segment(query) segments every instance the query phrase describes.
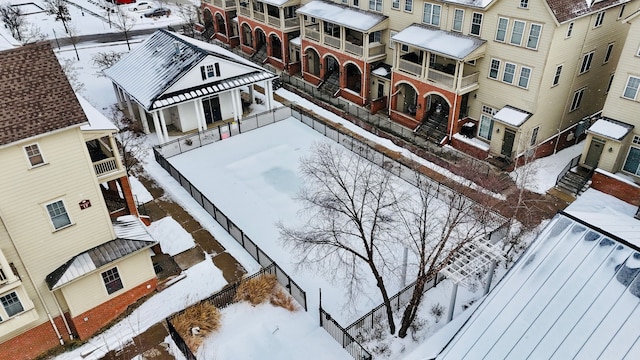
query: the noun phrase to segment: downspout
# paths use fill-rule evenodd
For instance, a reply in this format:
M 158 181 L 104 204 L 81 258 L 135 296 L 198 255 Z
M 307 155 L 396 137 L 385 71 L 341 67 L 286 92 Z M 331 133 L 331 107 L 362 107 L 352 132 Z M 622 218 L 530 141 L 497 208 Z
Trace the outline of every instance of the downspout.
M 13 246 L 16 250 L 16 254 L 17 254 L 20 261 L 23 265 L 31 283 L 44 309 L 56 335 L 60 343 L 60 345 L 64 345 L 64 341 L 57 327 L 45 302 L 28 269 L 23 260 L 19 250 L 10 233 L 3 221 L 2 224 L 5 229 Z M 1 215 L 0 213 L 0 218 L 4 218 Z
M 456 120 L 455 117 L 455 111 L 457 108 L 457 104 L 458 92 L 456 89 L 454 100 L 454 110 L 451 115 L 452 115 L 453 119 L 452 117 L 451 123 L 449 137 L 449 141 L 451 141 L 453 133 L 454 121 Z
M 71 330 L 67 320 L 64 314 L 54 293 L 52 291 L 52 295 L 58 311 L 59 311 L 64 324 L 70 339 L 72 340 L 75 338 L 74 337 Z

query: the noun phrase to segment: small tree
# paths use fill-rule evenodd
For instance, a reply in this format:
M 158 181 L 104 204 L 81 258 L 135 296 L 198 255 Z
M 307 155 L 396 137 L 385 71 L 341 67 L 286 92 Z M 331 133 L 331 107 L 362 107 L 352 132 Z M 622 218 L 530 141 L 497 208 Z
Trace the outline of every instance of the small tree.
M 103 71 L 111 67 L 121 59 L 123 53 L 110 50 L 112 51 L 98 52 L 92 56 L 92 62 L 95 66 L 99 68 L 98 76 L 105 76 Z
M 76 56 L 77 61 L 80 61 L 79 54 L 77 49 L 77 45 L 79 41 L 78 33 L 79 35 L 79 33 L 75 25 L 70 23 L 69 25 L 68 23 L 68 29 L 69 39 L 74 49 Z
M 9 3 L 4 5 L 0 5 L 0 19 L 10 31 L 12 36 L 22 44 L 24 45 L 30 43 L 44 40 L 46 37 L 37 26 L 28 22 L 23 12 L 20 7 L 11 6 Z
M 127 174 L 130 175 L 132 170 L 145 159 L 149 150 L 145 135 L 139 124 L 127 116 L 114 105 L 111 109 L 111 120 L 119 130 L 116 138 L 120 146 L 121 158 L 125 167 Z
M 62 69 L 74 91 L 74 92 L 79 93 L 83 91 L 85 86 L 83 82 L 80 80 L 79 73 L 78 69 L 76 67 L 76 63 L 71 59 L 64 59 L 61 64 Z
M 122 31 L 125 37 L 125 40 L 127 44 L 128 50 L 131 50 L 130 46 L 129 37 L 129 33 L 135 25 L 138 19 L 131 16 L 124 10 L 118 7 L 114 15 L 115 15 L 114 23 L 116 27 Z
M 45 12 L 50 15 L 55 15 L 55 20 L 62 22 L 66 33 L 69 34 L 69 30 L 68 26 L 71 20 L 71 18 L 67 3 L 65 0 L 44 0 Z
M 195 26 L 198 20 L 198 8 L 194 5 L 190 5 L 178 4 L 178 13 L 179 17 L 183 20 L 183 32 L 187 35 L 191 37 L 195 37 Z

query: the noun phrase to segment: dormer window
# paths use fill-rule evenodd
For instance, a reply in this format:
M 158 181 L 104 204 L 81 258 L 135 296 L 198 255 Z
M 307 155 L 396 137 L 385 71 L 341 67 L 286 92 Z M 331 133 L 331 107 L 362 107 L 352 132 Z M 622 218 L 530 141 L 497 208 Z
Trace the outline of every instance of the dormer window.
M 205 66 L 201 66 L 201 70 L 202 80 L 206 80 L 210 78 L 219 77 L 220 75 L 220 68 L 219 63 L 213 63 L 215 64 L 210 64 Z

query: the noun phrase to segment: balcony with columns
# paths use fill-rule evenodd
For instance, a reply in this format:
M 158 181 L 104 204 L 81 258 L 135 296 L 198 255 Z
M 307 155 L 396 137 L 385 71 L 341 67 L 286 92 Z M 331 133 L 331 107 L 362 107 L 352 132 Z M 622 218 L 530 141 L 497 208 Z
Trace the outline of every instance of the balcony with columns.
M 299 29 L 299 20 L 296 14 L 296 10 L 299 6 L 300 0 L 283 1 L 279 0 L 252 1 L 242 0 L 235 0 L 239 16 L 263 23 L 280 30 L 284 32 L 291 32 Z

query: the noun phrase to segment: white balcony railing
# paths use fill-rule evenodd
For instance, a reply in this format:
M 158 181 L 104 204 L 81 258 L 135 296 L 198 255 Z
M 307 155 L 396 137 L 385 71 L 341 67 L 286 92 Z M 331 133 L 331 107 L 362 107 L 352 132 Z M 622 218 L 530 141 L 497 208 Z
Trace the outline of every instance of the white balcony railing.
M 299 27 L 299 18 L 297 17 L 293 17 L 295 18 L 286 18 L 285 21 L 285 28 Z
M 280 27 L 281 23 L 280 18 L 278 17 L 273 16 L 269 15 L 268 18 L 268 24 L 273 26 Z
M 104 159 L 93 163 L 94 169 L 98 177 L 118 170 L 118 166 L 115 157 L 111 157 L 111 158 Z
M 231 8 L 236 6 L 236 4 L 235 0 L 226 0 L 225 3 L 226 8 Z
M 403 59 L 400 59 L 398 65 L 399 69 L 417 76 L 421 76 L 422 72 L 422 66 L 421 64 L 417 64 Z
M 340 48 L 341 39 L 339 38 L 334 37 L 330 35 L 325 34 L 324 37 L 324 44 L 327 45 L 337 48 Z
M 220 8 L 223 8 L 223 0 L 213 0 L 213 5 Z
M 242 16 L 250 17 L 251 13 L 250 9 L 246 7 L 241 7 L 243 6 L 239 7 L 239 11 Z
M 462 78 L 461 83 L 461 88 L 463 88 L 463 89 L 467 87 L 478 83 L 479 73 L 480 72 L 477 72 L 466 76 Z
M 345 51 L 352 54 L 359 56 L 362 56 L 363 52 L 363 47 L 349 42 L 345 42 Z
M 306 28 L 305 31 L 305 35 L 306 37 L 319 42 L 320 40 L 320 33 L 317 31 L 310 28 Z
M 369 47 L 368 54 L 370 57 L 375 56 L 381 55 L 385 54 L 385 44 L 373 44 L 375 45 L 369 44 Z
M 265 21 L 265 14 L 263 13 L 258 12 L 254 11 L 254 19 L 264 23 Z
M 434 69 L 429 68 L 428 72 L 427 77 L 430 80 L 446 86 L 450 88 L 454 88 L 454 76 Z

